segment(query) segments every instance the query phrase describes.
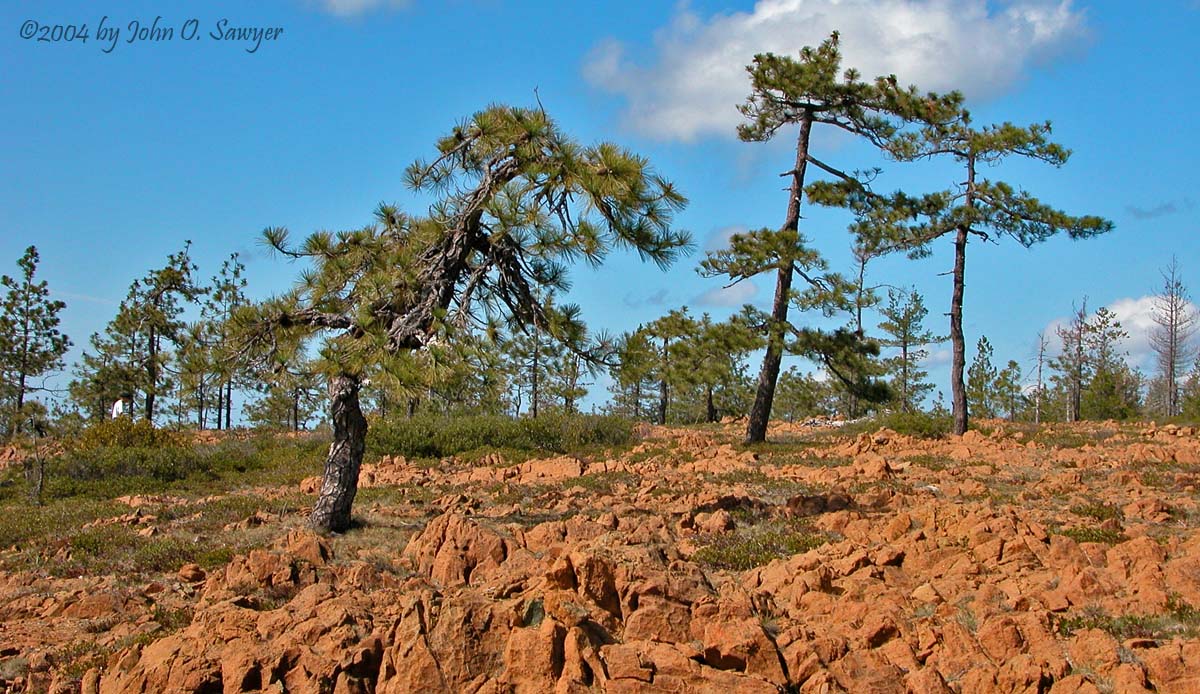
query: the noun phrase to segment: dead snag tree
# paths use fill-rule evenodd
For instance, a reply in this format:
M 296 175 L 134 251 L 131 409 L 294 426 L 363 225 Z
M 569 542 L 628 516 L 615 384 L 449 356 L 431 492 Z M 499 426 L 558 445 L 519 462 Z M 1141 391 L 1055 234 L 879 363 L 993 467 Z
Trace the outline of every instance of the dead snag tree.
M 767 344 L 746 434 L 747 443 L 764 441 L 788 329 L 788 307 L 796 295 L 792 288 L 794 275 L 823 292 L 824 288 L 809 272 L 819 265 L 798 229 L 807 168 L 809 164 L 840 180 L 851 176 L 812 156 L 809 138 L 815 125 L 827 125 L 863 139 L 882 149 L 908 122 L 944 122 L 956 117 L 961 99 L 958 95 L 919 94 L 915 87 L 901 88 L 894 76 L 880 77 L 872 82 L 863 82 L 855 69 L 843 71 L 837 32 L 819 46 L 802 48 L 799 58 L 760 53 L 748 67 L 753 89 L 746 103 L 738 108 L 751 121 L 738 127 L 739 137 L 745 141 L 768 141 L 784 126 L 797 125 L 794 167 L 783 175 L 791 179 L 785 221 L 779 229 L 753 232 L 761 242 L 741 245 L 746 250 L 770 250 L 769 254 L 740 257 L 717 257 L 703 269 L 707 275 L 726 274 L 735 282 L 764 272 L 775 271 L 776 285 L 768 329 Z
M 579 259 L 598 265 L 612 249 L 629 249 L 665 268 L 691 243 L 688 234 L 671 229 L 672 215 L 686 203 L 671 183 L 654 172 L 647 160 L 608 142 L 585 147 L 566 136 L 542 110 L 494 106 L 475 114 L 437 143 L 437 158 L 408 167 L 407 182 L 411 188 L 438 196 L 425 217 L 396 216 L 390 224 L 335 234 L 318 231 L 297 248 L 289 244 L 286 229 L 267 229 L 266 241 L 281 253 L 312 262 L 295 290 L 242 312 L 240 323 L 248 329 L 247 346 L 262 355 L 297 349 L 305 337 L 324 336 L 321 362 L 328 378 L 333 437 L 311 523 L 320 530 L 340 532 L 349 527 L 367 428 L 358 400 L 366 371 L 411 351 L 436 349 L 436 341 L 453 342 L 456 326 L 504 316 L 580 346 L 587 334 L 567 307 L 550 307 L 536 298 L 567 287 L 567 263 Z
M 1195 358 L 1197 350 L 1192 342 L 1198 327 L 1196 311 L 1190 301 L 1188 291 L 1181 278 L 1181 272 L 1177 259 L 1173 256 L 1169 265 L 1161 271 L 1163 279 L 1162 290 L 1153 297 L 1152 315 L 1153 325 L 1150 331 L 1150 343 L 1158 369 L 1158 376 L 1151 388 L 1152 393 L 1158 395 L 1156 406 L 1165 417 L 1175 417 L 1181 413 L 1181 383 L 1184 370 Z

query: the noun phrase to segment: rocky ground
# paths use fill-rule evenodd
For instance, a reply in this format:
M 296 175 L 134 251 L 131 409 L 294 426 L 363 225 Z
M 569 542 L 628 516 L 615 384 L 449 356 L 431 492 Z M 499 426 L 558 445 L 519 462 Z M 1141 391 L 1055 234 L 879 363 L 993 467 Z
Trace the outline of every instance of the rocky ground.
M 428 465 L 388 457 L 365 465 L 358 507 L 362 526 L 342 536 L 321 538 L 304 529 L 304 502 L 293 487 L 241 491 L 282 500 L 276 513 L 257 512 L 223 528 L 245 551 L 208 570 L 188 564 L 157 576 L 58 575 L 34 565 L 0 572 L 0 691 L 107 692 L 953 692 L 1200 692 L 1200 510 L 1195 486 L 1200 478 L 1200 438 L 1188 427 L 1104 424 L 1039 428 L 987 423 L 961 439 L 917 441 L 886 430 L 855 436 L 782 424 L 772 431 L 773 444 L 748 449 L 735 444 L 738 427 L 648 430 L 636 448 L 611 457 L 564 457 L 511 464 L 498 455 Z M 190 505 L 201 515 L 213 499 L 123 498 L 126 511 L 97 522 L 130 526 L 140 534 L 187 538 Z M 45 547 L 46 562 L 77 549 Z M 299 485 L 305 495 L 315 492 L 315 477 Z M 0 553 L 10 558 L 30 549 L 15 547 Z

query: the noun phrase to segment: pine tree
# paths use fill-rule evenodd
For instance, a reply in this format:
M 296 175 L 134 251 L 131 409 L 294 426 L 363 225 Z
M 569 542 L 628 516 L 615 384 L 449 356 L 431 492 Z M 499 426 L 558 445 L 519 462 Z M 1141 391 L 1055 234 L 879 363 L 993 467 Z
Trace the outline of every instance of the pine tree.
M 1022 371 L 1019 363 L 1014 360 L 1010 360 L 1004 369 L 997 374 L 995 385 L 995 401 L 997 409 L 997 414 L 1004 416 L 1011 421 L 1015 421 L 1024 401 L 1021 389 L 1021 383 Z
M 201 320 L 187 326 L 179 337 L 175 361 L 180 414 L 195 413 L 195 423 L 198 429 L 208 428 L 208 414 L 211 406 L 216 404 L 219 429 L 220 415 L 220 390 L 216 351 L 219 344 L 212 322 Z
M 50 299 L 46 280 L 34 281 L 40 257 L 35 246 L 29 246 L 18 261 L 20 275 L 15 278 L 5 275 L 0 278 L 0 285 L 7 290 L 3 303 L 3 313 L 0 317 L 0 380 L 0 397 L 5 404 L 3 428 L 6 434 L 11 434 L 19 424 L 27 404 L 27 398 L 31 393 L 44 390 L 43 384 L 32 382 L 63 368 L 63 358 L 71 343 L 68 337 L 59 330 L 59 313 L 66 306 L 63 302 Z
M 136 335 L 124 329 L 114 321 L 110 323 L 104 334 L 94 333 L 90 336 L 88 349 L 84 351 L 75 370 L 75 377 L 68 386 L 70 399 L 88 421 L 97 422 L 106 418 L 114 401 L 127 395 L 131 397 L 143 372 L 139 367 L 142 342 L 135 339 Z
M 832 331 L 809 329 L 793 330 L 793 339 L 784 344 L 787 353 L 803 356 L 821 364 L 829 378 L 824 384 L 830 397 L 839 402 L 837 411 L 850 418 L 856 418 L 892 399 L 894 395 L 889 386 L 880 378 L 885 370 L 879 361 L 880 345 L 873 339 L 867 339 L 851 328 L 839 328 Z
M 952 189 L 916 198 L 901 192 L 886 196 L 876 194 L 857 181 L 844 181 L 812 190 L 809 195 L 822 204 L 850 207 L 857 214 L 856 233 L 880 252 L 905 251 L 912 257 L 927 256 L 934 240 L 950 235 L 954 241 L 950 327 L 952 350 L 951 382 L 955 435 L 967 432 L 968 402 L 964 378 L 966 348 L 962 321 L 965 284 L 966 247 L 971 236 L 986 242 L 1006 236 L 1028 247 L 1063 232 L 1073 239 L 1087 238 L 1112 230 L 1112 222 L 1093 216 L 1073 217 L 1048 206 L 1030 194 L 1007 183 L 984 177 L 983 167 L 993 167 L 1013 155 L 1041 161 L 1057 167 L 1065 164 L 1071 152 L 1048 139 L 1052 129 L 1049 122 L 1022 128 L 1008 123 L 973 129 L 969 114 L 963 110 L 955 121 L 926 126 L 919 135 L 903 133 L 886 143 L 887 152 L 901 161 L 947 156 L 964 167 L 965 183 Z
M 544 409 L 548 401 L 545 384 L 548 379 L 552 361 L 559 355 L 560 350 L 555 342 L 535 325 L 529 327 L 528 331 L 515 333 L 505 344 L 507 353 L 515 375 L 513 384 L 517 391 L 515 395 L 516 412 L 519 416 L 524 393 L 528 395 L 527 411 L 531 417 L 537 418 L 540 409 Z
M 190 259 L 190 241 L 181 251 L 170 255 L 164 266 L 133 282 L 127 295 L 102 335 L 92 335 L 90 352 L 84 352 L 77 379 L 72 388 L 72 397 L 94 415 L 105 416 L 105 404 L 96 409 L 96 397 L 104 396 L 109 404 L 117 397 L 140 390 L 144 399 L 144 415 L 147 421 L 154 421 L 158 398 L 173 391 L 166 367 L 172 355 L 168 348 L 183 341 L 187 325 L 181 318 L 185 304 L 194 301 L 205 291 L 193 281 L 197 269 Z
M 245 267 L 235 252 L 222 263 L 219 273 L 211 279 L 211 285 L 202 312 L 202 319 L 207 325 L 208 339 L 212 340 L 210 352 L 212 356 L 213 380 L 216 387 L 215 400 L 215 423 L 217 429 L 231 429 L 232 401 L 234 388 L 245 368 L 232 353 L 222 347 L 229 344 L 231 335 L 230 321 L 235 311 L 248 301 L 245 294 L 247 282 L 244 276 Z
M 1085 358 L 1089 367 L 1090 379 L 1081 393 L 1080 418 L 1085 419 L 1126 419 L 1135 414 L 1138 408 L 1137 391 L 1140 380 L 1129 368 L 1118 343 L 1129 337 L 1111 310 L 1101 307 L 1088 322 L 1084 330 Z
M 654 347 L 646 330 L 639 326 L 637 330 L 623 334 L 614 345 L 614 362 L 610 368 L 610 375 L 614 382 L 611 388 L 614 412 L 636 419 L 641 419 L 649 409 L 647 402 L 653 386 L 652 377 L 655 368 L 656 358 Z
M 1081 417 L 1082 394 L 1086 383 L 1090 377 L 1090 365 L 1087 355 L 1087 342 L 1088 320 L 1087 302 L 1085 298 L 1080 307 L 1076 309 L 1069 323 L 1055 329 L 1061 343 L 1060 355 L 1050 362 L 1051 367 L 1060 373 L 1053 378 L 1064 392 L 1066 406 L 1064 414 L 1065 421 L 1078 421 Z
M 966 395 L 969 408 L 976 413 L 977 417 L 992 418 L 997 416 L 996 393 L 997 369 L 992 365 L 993 348 L 986 336 L 981 336 L 978 342 L 976 355 L 968 372 L 968 377 L 966 385 Z
M 686 335 L 679 344 L 678 360 L 682 385 L 695 391 L 702 403 L 703 420 L 710 423 L 718 421 L 721 412 L 736 412 L 740 398 L 745 357 L 753 350 L 761 347 L 762 341 L 749 324 L 746 313 L 730 316 L 727 321 L 715 323 L 708 314 L 702 315 L 691 335 Z
M 272 375 L 260 388 L 263 392 L 262 397 L 246 402 L 243 406 L 243 413 L 250 425 L 259 429 L 282 431 L 302 431 L 318 410 L 325 396 L 320 374 L 311 363 L 303 361 L 291 370 L 282 370 Z
M 677 355 L 681 348 L 680 339 L 697 333 L 698 323 L 687 314 L 687 308 L 674 310 L 647 325 L 646 332 L 658 349 L 654 375 L 659 385 L 659 397 L 657 409 L 657 420 L 659 424 L 667 424 L 672 390 L 675 384 L 683 380 L 684 367 Z
M 450 326 L 467 323 L 480 313 L 508 315 L 576 348 L 587 343 L 586 329 L 563 310 L 536 298 L 567 287 L 566 262 L 581 259 L 598 265 L 613 247 L 630 249 L 664 267 L 691 245 L 688 235 L 670 229 L 673 214 L 685 201 L 643 158 L 606 143 L 584 148 L 564 135 L 543 111 L 495 105 L 476 114 L 439 141 L 437 159 L 410 166 L 407 180 L 413 190 L 438 194 L 427 218 L 400 218 L 393 229 L 373 225 L 355 231 L 312 234 L 298 249 L 289 244 L 286 229 L 268 229 L 266 240 L 281 253 L 313 263 L 299 288 L 239 314 L 247 350 L 262 355 L 291 347 L 307 336 L 325 335 L 321 362 L 328 381 L 333 435 L 320 495 L 310 516 L 314 527 L 339 532 L 349 527 L 367 428 L 358 396 L 369 367 L 398 353 L 425 350 Z
M 757 55 L 749 69 L 753 92 L 740 110 L 751 121 L 739 126 L 739 136 L 746 141 L 768 141 L 786 125 L 798 126 L 794 165 L 786 174 L 791 181 L 785 222 L 777 230 L 763 229 L 735 236 L 729 250 L 710 254 L 701 269 L 706 276 L 726 275 L 735 283 L 772 271 L 777 279 L 768 331 L 768 340 L 745 438 L 749 442 L 764 441 L 782 359 L 785 337 L 789 331 L 788 310 L 796 295 L 792 288 L 795 277 L 824 293 L 830 289 L 829 280 L 814 274 L 825 270 L 824 263 L 798 230 L 808 164 L 841 179 L 849 176 L 814 157 L 809 144 L 814 125 L 826 125 L 883 147 L 905 123 L 917 120 L 942 121 L 956 114 L 959 96 L 919 95 L 915 88 L 902 89 L 894 77 L 881 77 L 870 83 L 862 81 L 853 68 L 842 73 L 838 34 L 834 34 L 817 48 L 805 47 L 797 59 L 769 54 Z
M 885 365 L 892 376 L 892 387 L 895 392 L 899 409 L 904 412 L 912 412 L 934 385 L 923 380 L 929 375 L 919 365 L 929 355 L 924 347 L 943 340 L 924 327 L 923 322 L 928 312 L 924 305 L 923 297 L 914 289 L 907 292 L 889 289 L 887 306 L 880 311 L 885 320 L 877 326 L 888 336 L 880 341 L 882 345 L 899 349 L 897 355 L 885 361 Z
M 578 402 L 589 394 L 587 388 L 592 383 L 583 380 L 594 372 L 594 362 L 585 361 L 578 353 L 563 349 L 551 363 L 548 375 L 547 391 L 550 396 L 557 400 L 562 411 L 566 413 L 578 412 Z
M 827 388 L 810 374 L 802 373 L 793 365 L 780 376 L 776 397 L 775 407 L 780 419 L 790 422 L 799 421 L 811 416 L 821 414 L 833 414 L 824 407 Z
M 1154 325 L 1150 333 L 1150 343 L 1156 357 L 1161 396 L 1160 411 L 1164 417 L 1174 417 L 1180 413 L 1180 382 L 1184 368 L 1196 358 L 1197 351 L 1192 341 L 1198 328 L 1196 312 L 1189 299 L 1187 288 L 1183 283 L 1177 259 L 1173 257 L 1170 264 L 1162 271 L 1163 285 L 1159 293 L 1155 296 L 1152 315 Z

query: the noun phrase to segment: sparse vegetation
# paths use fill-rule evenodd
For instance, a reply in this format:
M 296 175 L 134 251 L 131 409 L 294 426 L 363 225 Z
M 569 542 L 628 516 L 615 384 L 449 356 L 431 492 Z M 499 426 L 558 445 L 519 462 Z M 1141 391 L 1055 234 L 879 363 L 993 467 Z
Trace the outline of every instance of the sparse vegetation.
M 1058 633 L 1063 636 L 1070 636 L 1078 631 L 1086 629 L 1097 629 L 1107 632 L 1119 641 L 1135 638 L 1142 638 L 1159 640 L 1177 637 L 1191 638 L 1200 634 L 1200 611 L 1172 595 L 1168 601 L 1167 612 L 1159 614 L 1141 614 L 1111 615 L 1098 607 L 1088 607 L 1077 613 L 1061 618 L 1057 625 Z
M 924 439 L 937 439 L 949 434 L 953 426 L 953 419 L 947 415 L 940 415 L 917 411 L 911 412 L 896 412 L 882 415 L 849 424 L 841 428 L 840 433 L 851 435 L 857 435 L 861 433 L 872 433 L 881 428 L 888 428 L 899 434 Z
M 515 419 L 503 416 L 479 415 L 450 418 L 426 415 L 405 419 L 399 418 L 380 421 L 369 429 L 367 443 L 369 453 L 376 455 L 390 454 L 416 458 L 440 458 L 486 449 L 546 453 L 580 452 L 590 448 L 616 447 L 628 444 L 633 438 L 633 423 L 621 417 L 576 414 L 568 415 L 544 415 L 534 418 Z
M 1104 521 L 1112 519 L 1118 519 L 1122 516 L 1120 509 L 1112 505 L 1100 503 L 1088 503 L 1074 506 L 1069 509 L 1071 513 L 1080 516 L 1092 518 L 1099 521 Z
M 827 543 L 830 538 L 825 534 L 814 530 L 806 524 L 795 522 L 769 522 L 706 538 L 703 545 L 692 557 L 694 561 L 712 568 L 736 571 L 745 571 L 768 563 L 776 559 L 780 559 L 803 553 Z
M 1079 526 L 1058 530 L 1058 534 L 1068 537 L 1080 543 L 1090 543 L 1117 544 L 1128 539 L 1120 530 L 1091 526 Z

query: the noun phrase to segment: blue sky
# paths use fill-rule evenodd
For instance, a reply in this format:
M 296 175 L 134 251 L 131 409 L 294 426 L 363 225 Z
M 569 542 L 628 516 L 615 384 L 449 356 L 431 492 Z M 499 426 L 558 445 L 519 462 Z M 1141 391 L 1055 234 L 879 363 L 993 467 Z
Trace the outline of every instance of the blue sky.
M 969 248 L 965 320 L 969 342 L 986 333 L 999 359 L 1029 362 L 1036 336 L 1086 296 L 1091 306 L 1113 305 L 1134 334 L 1127 346 L 1134 362 L 1145 358 L 1146 300 L 1160 282 L 1158 269 L 1178 255 L 1188 285 L 1200 287 L 1200 203 L 1191 166 L 1199 155 L 1193 118 L 1198 102 L 1193 38 L 1200 35 L 1200 5 L 1193 0 L 1145 3 L 1042 0 L 797 0 L 575 3 L 492 0 L 279 0 L 258 3 L 10 2 L 0 6 L 0 271 L 11 273 L 25 245 L 37 244 L 51 289 L 68 303 L 63 324 L 78 346 L 108 321 L 130 283 L 190 239 L 205 277 L 235 250 L 248 262 L 252 293 L 260 297 L 286 287 L 298 268 L 268 257 L 256 242 L 262 227 L 282 225 L 296 233 L 361 226 L 380 200 L 421 211 L 426 203 L 403 189 L 403 170 L 458 120 L 493 102 L 533 104 L 535 91 L 563 129 L 582 141 L 613 140 L 645 155 L 692 200 L 677 222 L 696 236 L 698 251 L 665 274 L 622 255 L 598 270 L 576 269 L 573 295 L 594 327 L 621 331 L 682 305 L 723 318 L 743 301 L 766 303 L 773 284 L 763 277 L 732 296 L 693 271 L 700 258 L 731 228 L 779 225 L 787 202 L 777 174 L 789 167 L 791 132 L 768 144 L 738 143 L 736 105 L 748 91 L 742 67 L 756 51 L 792 52 L 839 28 L 847 60 L 869 76 L 887 71 L 924 89 L 964 90 L 977 123 L 1054 121 L 1056 138 L 1075 152 L 1064 169 L 1011 161 L 987 174 L 1016 183 L 1069 212 L 1109 217 L 1117 230 L 1086 243 L 1056 239 L 1028 250 L 1007 242 Z M 946 188 L 962 176 L 940 164 L 901 166 L 880 161 L 868 148 L 830 132 L 814 133 L 814 154 L 845 169 L 884 166 L 878 186 L 916 191 Z M 926 296 L 930 327 L 944 333 L 950 292 L 948 243 L 927 260 L 886 259 L 871 265 L 873 282 L 916 287 Z M 849 269 L 845 215 L 808 208 L 802 228 L 837 269 Z M 85 44 L 20 38 L 27 19 L 42 25 L 87 24 L 93 37 Z M 233 27 L 282 27 L 283 34 L 259 45 L 210 38 L 223 18 Z M 131 22 L 151 23 L 176 31 L 172 41 L 127 43 Z M 122 34 L 109 54 L 95 32 L 105 16 Z M 940 389 L 947 390 L 945 360 L 936 354 L 930 366 Z M 192 19 L 200 38 L 184 41 L 179 32 Z

